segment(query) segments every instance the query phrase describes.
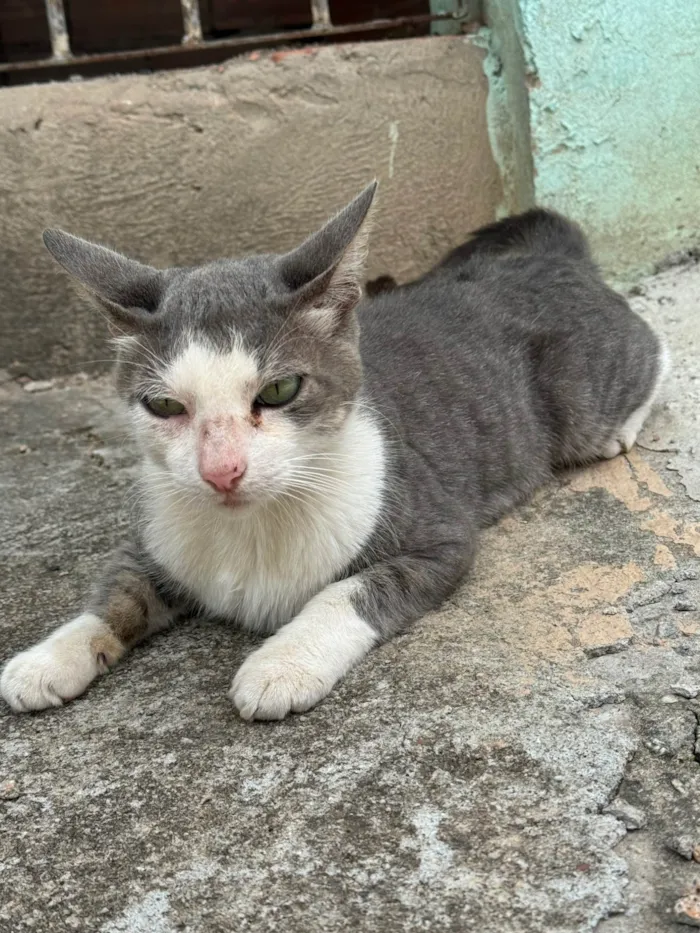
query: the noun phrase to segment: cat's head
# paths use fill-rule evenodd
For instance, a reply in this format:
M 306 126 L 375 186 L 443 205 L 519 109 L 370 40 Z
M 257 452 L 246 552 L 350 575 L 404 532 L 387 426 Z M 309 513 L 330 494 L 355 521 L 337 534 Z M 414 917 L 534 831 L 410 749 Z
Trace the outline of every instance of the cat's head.
M 56 229 L 44 232 L 44 242 L 55 259 L 86 288 L 89 294 L 108 315 L 117 348 L 117 388 L 128 409 L 132 430 L 153 476 L 172 487 L 222 504 L 239 505 L 267 501 L 309 486 L 313 477 L 322 480 L 361 385 L 362 375 L 355 308 L 361 296 L 361 282 L 367 245 L 367 217 L 377 187 L 375 182 L 294 251 L 281 255 L 262 255 L 236 260 L 221 260 L 197 267 L 158 270 Z

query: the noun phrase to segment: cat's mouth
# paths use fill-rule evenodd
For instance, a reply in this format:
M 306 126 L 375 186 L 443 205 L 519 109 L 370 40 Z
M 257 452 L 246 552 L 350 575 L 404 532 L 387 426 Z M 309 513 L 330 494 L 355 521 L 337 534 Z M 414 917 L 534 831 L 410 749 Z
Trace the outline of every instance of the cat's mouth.
M 239 493 L 231 491 L 222 494 L 218 497 L 218 501 L 221 506 L 227 508 L 238 508 L 245 503 Z
M 221 507 L 231 509 L 240 509 L 250 505 L 252 500 L 244 494 L 237 490 L 231 490 L 221 494 L 217 497 L 218 503 Z

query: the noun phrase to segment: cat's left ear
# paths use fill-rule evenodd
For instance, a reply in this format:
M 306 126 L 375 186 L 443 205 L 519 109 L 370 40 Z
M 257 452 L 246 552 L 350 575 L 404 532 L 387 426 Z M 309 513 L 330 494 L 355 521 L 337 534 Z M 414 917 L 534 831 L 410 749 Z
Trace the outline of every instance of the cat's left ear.
M 313 305 L 325 309 L 339 317 L 353 310 L 362 295 L 362 281 L 367 253 L 369 233 L 369 214 L 377 187 L 375 180 L 355 199 L 299 247 L 278 260 L 281 277 L 285 287 L 296 295 L 296 307 Z
M 55 260 L 85 288 L 96 303 L 107 311 L 117 330 L 122 333 L 135 331 L 146 325 L 150 316 L 158 307 L 164 288 L 164 276 L 161 271 L 128 258 L 107 248 L 90 242 L 57 229 L 47 229 L 43 235 L 44 244 Z

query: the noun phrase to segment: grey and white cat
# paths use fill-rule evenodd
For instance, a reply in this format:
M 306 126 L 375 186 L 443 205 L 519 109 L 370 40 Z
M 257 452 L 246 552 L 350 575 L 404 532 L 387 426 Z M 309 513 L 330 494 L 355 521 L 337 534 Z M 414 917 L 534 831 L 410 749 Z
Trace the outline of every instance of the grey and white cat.
M 360 300 L 373 184 L 294 252 L 160 271 L 54 229 L 44 233 L 46 247 L 108 313 L 118 336 L 117 386 L 142 458 L 142 507 L 130 539 L 115 555 L 85 612 L 6 664 L 0 684 L 3 697 L 16 712 L 36 710 L 73 700 L 138 642 L 186 614 L 217 616 L 270 637 L 247 658 L 234 677 L 230 697 L 244 719 L 276 719 L 311 708 L 372 648 L 440 604 L 469 570 L 480 531 L 564 467 L 614 456 L 632 446 L 664 376 L 667 355 L 651 329 L 599 277 L 580 229 L 554 213 L 539 209 L 483 228 L 419 281 Z

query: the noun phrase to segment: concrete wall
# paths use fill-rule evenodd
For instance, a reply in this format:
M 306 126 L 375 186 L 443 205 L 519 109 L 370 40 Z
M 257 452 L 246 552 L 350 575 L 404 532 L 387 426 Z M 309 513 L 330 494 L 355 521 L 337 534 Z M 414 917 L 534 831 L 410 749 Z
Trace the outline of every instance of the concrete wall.
M 700 243 L 700 2 L 693 0 L 597 0 L 520 0 L 529 102 L 536 200 L 578 218 L 590 233 L 597 254 L 604 266 L 618 277 L 630 277 L 646 269 L 672 251 Z M 509 7 L 513 0 L 493 0 L 499 8 Z
M 498 211 L 499 216 L 526 210 L 535 203 L 534 178 L 527 75 L 521 17 L 517 0 L 483 0 L 483 12 L 487 26 L 476 39 L 487 51 L 484 66 L 489 82 L 487 118 L 492 149 L 502 178 L 504 197 Z
M 41 229 L 49 223 L 106 243 L 156 265 L 187 264 L 220 256 L 291 247 L 376 176 L 381 183 L 377 226 L 372 245 L 370 273 L 390 272 L 402 280 L 423 270 L 476 225 L 492 219 L 502 196 L 499 174 L 490 150 L 486 118 L 487 83 L 483 68 L 484 52 L 466 39 L 445 37 L 318 48 L 239 59 L 222 66 L 175 72 L 3 89 L 0 117 L 0 209 L 3 217 L 0 367 L 37 376 L 77 368 L 105 368 L 89 361 L 104 360 L 104 322 L 79 299 L 41 245 Z

